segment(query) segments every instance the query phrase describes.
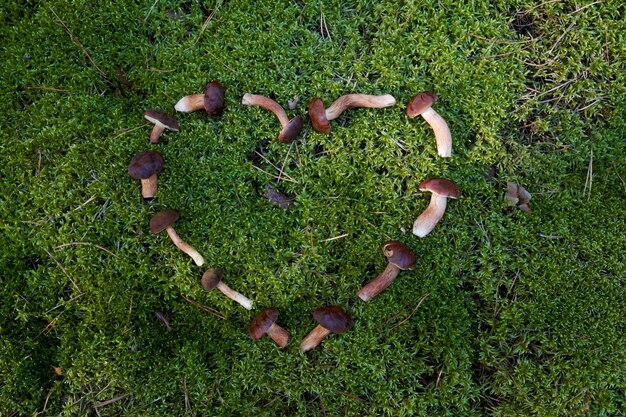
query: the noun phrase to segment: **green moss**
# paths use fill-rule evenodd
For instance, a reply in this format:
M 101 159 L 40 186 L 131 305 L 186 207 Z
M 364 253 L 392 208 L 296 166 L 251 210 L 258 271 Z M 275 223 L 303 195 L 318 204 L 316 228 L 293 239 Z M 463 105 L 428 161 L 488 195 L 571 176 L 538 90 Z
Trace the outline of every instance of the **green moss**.
M 0 302 L 0 415 L 87 415 L 96 409 L 100 415 L 373 415 L 440 416 L 619 415 L 624 406 L 624 338 L 625 204 L 626 32 L 620 3 L 532 2 L 526 0 L 407 2 L 149 2 L 139 5 L 108 1 L 98 3 L 58 1 L 5 5 L 0 11 L 2 50 L 0 144 Z M 307 125 L 293 146 L 278 144 L 278 120 L 266 110 L 240 105 L 245 92 L 270 95 L 282 105 L 300 95 L 298 106 L 288 115 L 304 115 L 309 98 L 318 96 L 328 103 L 344 93 L 394 94 L 399 104 L 387 109 L 354 109 L 333 120 L 331 135 L 318 134 Z M 204 255 L 207 265 L 224 269 L 226 283 L 255 301 L 255 310 L 247 312 L 218 292 L 204 292 L 199 284 L 203 272 L 164 235 L 151 234 L 147 225 L 152 214 L 166 206 L 180 211 L 176 232 Z M 217 121 L 201 113 L 177 114 L 181 132 L 165 132 L 161 144 L 150 146 L 143 111 L 157 107 L 169 112 L 182 96 L 201 92 L 206 81 L 217 79 L 226 87 L 226 111 Z M 421 240 L 411 235 L 412 222 L 430 201 L 417 185 L 430 175 L 452 178 L 463 191 L 432 234 Z M 386 267 L 379 246 L 391 238 L 415 247 L 419 263 L 374 300 L 364 304 L 353 294 Z M 409 99 L 422 90 L 435 90 L 440 98 L 434 107 L 449 123 L 454 139 L 453 158 L 438 158 L 431 129 L 420 117 L 410 121 L 403 112 Z M 298 343 L 315 325 L 310 312 L 325 304 L 342 304 L 356 319 L 354 330 L 326 338 L 321 347 L 304 355 Z M 166 160 L 155 202 L 141 202 L 139 184 L 127 176 L 127 164 L 136 152 L 157 148 Z M 281 310 L 280 322 L 293 336 L 283 352 L 268 338 L 253 343 L 247 336 L 247 326 L 258 309 L 271 306 Z M 533 195 L 530 214 L 506 206 L 503 200 L 507 180 L 523 184 Z M 285 212 L 265 200 L 265 185 L 295 197 L 295 207 Z M 173 331 L 169 332 L 155 317 L 156 310 L 170 315 Z M 224 319 L 196 307 L 180 295 L 214 309 Z M 492 179 L 484 176 L 489 166 L 496 170 Z

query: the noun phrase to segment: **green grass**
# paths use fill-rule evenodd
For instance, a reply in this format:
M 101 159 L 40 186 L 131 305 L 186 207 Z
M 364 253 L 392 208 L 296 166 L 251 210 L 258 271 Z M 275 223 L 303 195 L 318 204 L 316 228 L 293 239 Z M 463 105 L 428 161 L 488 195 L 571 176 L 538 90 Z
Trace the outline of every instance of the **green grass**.
M 480 416 L 619 416 L 625 408 L 626 159 L 626 7 L 616 0 L 598 2 L 506 0 L 488 1 L 204 2 L 145 1 L 140 3 L 57 1 L 8 3 L 1 8 L 0 242 L 0 415 L 125 415 Z M 302 99 L 290 115 L 305 115 L 307 100 L 318 95 L 328 103 L 344 93 L 393 94 L 399 104 L 386 110 L 352 110 L 333 122 L 331 135 L 316 134 L 308 125 L 292 147 L 277 143 L 278 122 L 268 111 L 239 104 L 244 92 L 270 95 L 284 106 L 297 94 Z M 224 268 L 227 283 L 256 302 L 250 313 L 219 294 L 203 292 L 199 282 L 204 270 L 175 248 L 166 236 L 149 233 L 150 215 L 167 206 L 181 212 L 176 231 L 206 257 L 207 266 Z M 220 120 L 198 113 L 176 115 L 182 131 L 165 133 L 160 144 L 150 146 L 143 111 L 154 107 L 174 113 L 173 103 L 216 79 L 226 87 L 226 110 Z M 378 247 L 388 239 L 402 240 L 418 252 L 418 265 L 369 303 L 362 302 L 353 294 L 386 266 Z M 409 233 L 414 219 L 429 203 L 417 185 L 428 176 L 449 177 L 459 184 L 463 197 L 450 203 L 443 221 L 423 240 Z M 435 108 L 448 122 L 454 138 L 453 159 L 438 158 L 432 132 L 422 119 L 408 120 L 403 110 L 414 93 L 433 89 L 441 97 Z M 315 325 L 310 312 L 325 304 L 342 304 L 355 318 L 355 329 L 303 355 L 297 345 Z M 155 202 L 141 202 L 139 184 L 126 175 L 127 165 L 135 152 L 157 148 L 166 159 Z M 280 322 L 293 336 L 283 352 L 267 337 L 255 343 L 247 337 L 247 325 L 258 310 L 273 305 L 281 311 Z M 533 195 L 530 214 L 505 206 L 506 181 L 522 183 Z M 295 208 L 285 212 L 264 199 L 266 183 L 295 198 Z M 296 182 L 277 181 L 252 166 L 277 174 L 270 161 Z M 173 331 L 168 333 L 155 316 L 155 310 L 171 314 Z M 181 295 L 218 310 L 226 320 L 198 309 Z M 490 166 L 496 173 L 491 180 L 484 175 Z M 592 167 L 593 182 L 585 184 Z

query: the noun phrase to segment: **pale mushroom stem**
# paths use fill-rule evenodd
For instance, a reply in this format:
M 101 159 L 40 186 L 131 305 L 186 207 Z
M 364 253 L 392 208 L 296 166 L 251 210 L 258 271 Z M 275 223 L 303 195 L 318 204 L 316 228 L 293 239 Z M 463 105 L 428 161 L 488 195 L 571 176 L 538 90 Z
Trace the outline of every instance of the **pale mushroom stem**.
M 266 333 L 270 337 L 283 349 L 287 346 L 290 335 L 285 329 L 278 325 L 272 324 Z
M 332 332 L 320 325 L 318 325 L 305 337 L 301 343 L 300 347 L 303 352 L 306 352 L 318 346 L 322 341 L 326 337 Z
M 357 296 L 364 301 L 367 301 L 380 293 L 390 285 L 397 277 L 400 271 L 398 267 L 391 263 L 389 263 L 385 270 L 374 279 L 364 286 L 357 292 Z
M 156 124 L 155 125 L 152 130 L 150 136 L 150 143 L 156 144 L 159 143 L 160 136 L 165 129 L 164 125 Z
M 193 112 L 204 108 L 204 94 L 192 94 L 194 95 L 189 95 L 182 98 L 175 104 L 175 110 L 182 112 Z
M 147 178 L 140 180 L 142 188 L 142 197 L 146 199 L 154 198 L 157 192 L 157 175 L 155 174 Z
M 252 301 L 237 291 L 233 290 L 220 280 L 216 287 L 218 289 L 225 295 L 229 298 L 243 306 L 245 309 L 250 310 L 252 309 L 253 303 Z
M 428 109 L 421 113 L 421 115 L 432 128 L 434 132 L 438 154 L 442 157 L 451 157 L 452 143 L 451 133 L 445 120 L 430 106 Z
M 419 237 L 423 237 L 429 234 L 444 215 L 447 204 L 447 197 L 436 195 L 438 194 L 433 194 L 429 205 L 425 211 L 415 220 L 412 233 Z
M 264 96 L 247 93 L 242 97 L 242 104 L 247 105 L 258 106 L 266 109 L 270 111 L 275 114 L 283 128 L 289 123 L 289 119 L 285 111 L 282 106 L 272 99 Z
M 377 95 L 357 94 L 348 94 L 340 97 L 331 104 L 325 111 L 326 117 L 329 121 L 337 118 L 345 110 L 356 107 L 365 108 L 382 108 L 394 105 L 396 101 L 394 97 L 388 94 L 376 96 Z
M 190 245 L 180 238 L 176 232 L 173 227 L 169 226 L 166 230 L 173 243 L 182 251 L 188 255 L 193 259 L 197 266 L 201 266 L 204 264 L 204 260 L 201 254 L 197 251 Z

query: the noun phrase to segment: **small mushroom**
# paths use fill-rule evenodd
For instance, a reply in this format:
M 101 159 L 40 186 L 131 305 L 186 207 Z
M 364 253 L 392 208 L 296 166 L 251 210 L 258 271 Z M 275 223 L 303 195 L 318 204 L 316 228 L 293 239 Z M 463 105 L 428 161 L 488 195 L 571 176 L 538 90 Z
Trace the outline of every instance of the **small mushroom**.
M 506 202 L 508 206 L 515 206 L 517 205 L 519 201 L 518 192 L 518 186 L 516 183 L 508 182 L 507 185 L 507 193 L 505 196 L 505 202 Z
M 434 132 L 438 154 L 442 157 L 450 157 L 452 149 L 452 140 L 449 128 L 445 120 L 432 108 L 432 104 L 438 100 L 438 96 L 433 92 L 422 92 L 411 99 L 407 106 L 406 113 L 409 118 L 414 118 L 420 114 L 432 128 Z
M 299 116 L 289 119 L 283 107 L 271 98 L 260 95 L 245 93 L 242 99 L 242 104 L 246 105 L 257 106 L 264 108 L 275 114 L 279 121 L 283 129 L 279 132 L 278 139 L 281 143 L 290 143 L 295 139 L 302 129 L 303 125 L 303 119 Z
M 351 329 L 354 325 L 354 321 L 342 307 L 338 306 L 328 306 L 317 309 L 313 313 L 313 317 L 318 324 L 303 340 L 300 347 L 304 353 L 316 347 L 331 333 L 341 334 Z
M 157 187 L 157 175 L 162 169 L 164 162 L 163 158 L 158 152 L 151 150 L 148 151 L 140 152 L 133 157 L 128 167 L 128 174 L 135 179 L 140 180 L 142 187 L 141 195 L 145 199 L 150 199 L 156 197 Z
M 338 97 L 326 110 L 322 100 L 318 97 L 313 98 L 309 103 L 308 108 L 309 117 L 312 125 L 315 130 L 322 133 L 329 133 L 331 129 L 329 122 L 339 117 L 341 113 L 348 109 L 357 107 L 362 108 L 385 108 L 393 105 L 397 102 L 394 97 L 388 94 L 382 95 L 352 94 L 349 94 Z
M 415 220 L 412 232 L 419 237 L 423 237 L 430 233 L 443 216 L 447 205 L 447 199 L 452 198 L 456 199 L 460 196 L 460 191 L 457 185 L 452 180 L 437 178 L 434 178 L 423 181 L 419 186 L 420 191 L 428 191 L 432 193 L 430 203 L 426 210 Z
M 174 131 L 179 131 L 179 125 L 176 119 L 160 110 L 152 109 L 148 110 L 144 113 L 144 117 L 150 122 L 154 124 L 153 128 L 150 135 L 150 143 L 156 144 L 159 143 L 160 136 L 162 132 L 166 129 Z
M 164 209 L 153 216 L 150 221 L 150 230 L 156 234 L 165 230 L 172 241 L 179 249 L 191 257 L 198 266 L 204 265 L 204 260 L 200 253 L 187 243 L 181 239 L 172 226 L 173 223 L 179 218 L 179 214 L 175 210 L 169 209 Z
M 260 339 L 265 333 L 276 342 L 283 349 L 287 346 L 290 335 L 284 328 L 276 324 L 275 323 L 279 315 L 277 308 L 267 308 L 258 313 L 250 324 L 249 331 L 249 335 L 251 339 L 256 340 Z
M 218 117 L 222 115 L 225 101 L 225 91 L 223 86 L 217 81 L 212 81 L 206 85 L 205 90 L 203 94 L 196 94 L 185 96 L 176 103 L 175 110 L 182 112 L 193 112 L 199 110 L 204 109 L 209 116 Z
M 246 310 L 251 310 L 253 305 L 252 301 L 240 293 L 231 289 L 222 281 L 224 273 L 221 269 L 213 268 L 209 269 L 203 274 L 201 282 L 202 286 L 206 291 L 210 291 L 216 288 L 229 298 L 243 306 Z
M 411 270 L 415 268 L 416 260 L 416 256 L 412 249 L 403 243 L 396 241 L 389 241 L 384 243 L 381 249 L 388 261 L 388 265 L 382 273 L 363 287 L 357 292 L 357 296 L 366 302 L 380 293 L 392 283 L 396 278 L 401 270 Z

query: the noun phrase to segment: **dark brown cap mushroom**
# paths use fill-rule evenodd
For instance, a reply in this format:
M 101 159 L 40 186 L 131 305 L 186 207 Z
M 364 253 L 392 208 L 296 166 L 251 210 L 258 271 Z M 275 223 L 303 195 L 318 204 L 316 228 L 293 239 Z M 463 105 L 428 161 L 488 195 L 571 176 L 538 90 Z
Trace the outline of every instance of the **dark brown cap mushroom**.
M 430 203 L 426 210 L 415 220 L 413 227 L 413 233 L 419 237 L 423 237 L 430 233 L 443 216 L 447 205 L 448 198 L 457 199 L 460 195 L 460 191 L 457 185 L 449 179 L 433 178 L 423 181 L 419 186 L 420 191 L 427 191 L 432 193 Z
M 322 341 L 326 337 L 331 333 L 341 334 L 351 329 L 354 325 L 354 321 L 342 307 L 338 306 L 328 306 L 317 309 L 313 313 L 313 318 L 319 323 L 303 340 L 300 347 L 303 352 L 310 350 L 318 346 Z
M 384 271 L 357 292 L 357 296 L 366 302 L 380 293 L 394 281 L 401 270 L 411 270 L 415 268 L 416 260 L 416 256 L 412 249 L 403 243 L 396 241 L 388 241 L 382 245 L 381 249 L 388 261 L 388 265 Z
M 222 115 L 225 101 L 225 91 L 223 86 L 217 81 L 212 81 L 206 85 L 204 94 L 195 94 L 184 97 L 177 102 L 175 106 L 175 110 L 182 112 L 191 112 L 204 109 L 209 116 L 218 117 Z
M 133 157 L 128 167 L 128 174 L 133 178 L 141 181 L 142 189 L 142 197 L 146 199 L 153 198 L 156 196 L 157 188 L 157 175 L 162 169 L 164 162 L 163 158 L 158 152 L 151 150 L 148 151 L 140 152 Z
M 385 108 L 393 105 L 397 102 L 394 97 L 388 94 L 382 95 L 352 94 L 349 94 L 338 97 L 326 110 L 322 100 L 318 97 L 313 98 L 309 103 L 308 108 L 309 116 L 312 125 L 315 130 L 322 133 L 329 133 L 331 129 L 329 121 L 336 119 L 342 113 L 346 110 L 352 108 Z
M 206 291 L 210 291 L 216 288 L 229 298 L 243 306 L 246 310 L 251 310 L 253 305 L 252 301 L 240 293 L 231 289 L 223 281 L 224 274 L 222 270 L 217 268 L 208 269 L 203 275 L 201 282 L 202 286 Z
M 287 346 L 290 335 L 285 329 L 275 323 L 279 315 L 277 308 L 267 308 L 258 313 L 250 324 L 249 331 L 249 336 L 254 340 L 258 340 L 266 333 L 271 338 L 283 349 Z
M 289 119 L 283 107 L 271 98 L 260 95 L 245 93 L 242 99 L 242 104 L 246 105 L 257 106 L 264 108 L 275 114 L 281 124 L 282 128 L 278 135 L 278 140 L 282 143 L 290 143 L 295 139 L 302 129 L 303 125 L 303 119 L 299 116 Z
M 422 92 L 411 99 L 407 106 L 406 113 L 409 118 L 414 118 L 420 114 L 432 128 L 435 134 L 436 144 L 439 156 L 444 157 L 450 157 L 452 148 L 452 140 L 450 131 L 448 126 L 444 119 L 431 107 L 438 100 L 438 96 L 433 92 Z
M 175 210 L 169 209 L 164 209 L 153 216 L 150 221 L 150 229 L 153 233 L 157 234 L 165 230 L 172 241 L 179 249 L 191 257 L 198 266 L 204 265 L 204 260 L 200 253 L 187 243 L 181 239 L 172 226 L 171 225 L 179 219 L 179 215 Z
M 159 142 L 160 136 L 162 132 L 166 129 L 174 131 L 179 131 L 179 125 L 176 119 L 160 110 L 152 109 L 148 110 L 144 113 L 144 117 L 150 122 L 154 124 L 150 137 L 150 142 L 155 144 Z

